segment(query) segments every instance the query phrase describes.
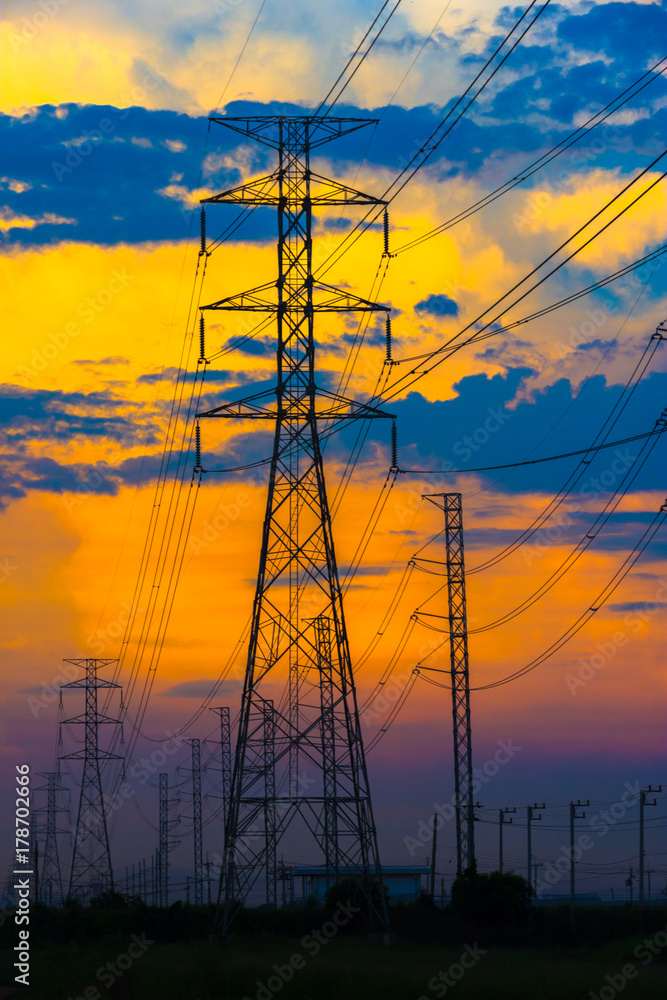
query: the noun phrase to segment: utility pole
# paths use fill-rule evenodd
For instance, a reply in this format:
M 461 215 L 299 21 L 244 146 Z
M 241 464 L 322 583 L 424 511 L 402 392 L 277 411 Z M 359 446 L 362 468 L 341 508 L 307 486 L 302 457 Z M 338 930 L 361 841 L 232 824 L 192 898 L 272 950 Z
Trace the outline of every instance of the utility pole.
M 499 809 L 499 871 L 503 873 L 503 829 L 506 822 L 510 824 L 513 822 L 511 815 L 516 813 L 516 807 L 507 807 Z
M 647 868 L 646 871 L 648 887 L 647 898 L 647 902 L 651 903 L 651 875 L 656 873 L 656 869 Z
M 647 799 L 647 795 L 662 792 L 662 785 L 654 786 L 650 785 L 645 789 L 640 789 L 639 810 L 639 875 L 638 898 L 640 926 L 643 918 L 644 894 L 645 839 L 644 822 L 645 824 L 644 812 L 646 806 L 656 806 L 657 802 L 655 798 L 651 799 Z
M 531 868 L 532 850 L 532 821 L 542 819 L 541 813 L 536 814 L 534 810 L 540 810 L 545 809 L 545 803 L 539 804 L 535 803 L 526 807 L 527 817 L 527 880 L 530 887 L 533 885 Z
M 445 529 L 451 681 L 452 697 L 454 766 L 457 852 L 457 875 L 475 866 L 473 782 L 467 618 L 463 526 L 461 493 L 444 493 L 424 497 L 443 510 L 445 517 Z
M 199 738 L 186 741 L 192 747 L 192 785 L 193 819 L 194 876 L 194 906 L 201 906 L 203 902 L 203 855 L 202 832 L 202 807 L 201 784 L 201 746 Z
M 628 876 L 626 880 L 626 885 L 629 889 L 630 897 L 630 905 L 632 905 L 634 900 L 633 892 L 635 875 L 632 866 L 630 866 Z
M 391 416 L 378 408 L 341 397 L 319 386 L 316 378 L 314 320 L 320 312 L 387 312 L 386 308 L 315 280 L 313 268 L 312 208 L 354 205 L 382 205 L 383 201 L 316 174 L 311 167 L 311 151 L 371 123 L 365 120 L 316 116 L 214 117 L 210 120 L 278 151 L 279 164 L 274 173 L 203 200 L 202 205 L 275 205 L 278 216 L 278 280 L 205 305 L 202 310 L 274 314 L 277 327 L 277 383 L 275 389 L 198 414 L 197 418 L 263 419 L 274 423 L 274 444 L 236 748 L 220 895 L 224 888 L 223 935 L 227 935 L 235 911 L 231 901 L 244 898 L 265 870 L 268 905 L 275 905 L 275 847 L 287 829 L 312 837 L 322 853 L 335 829 L 332 851 L 360 885 L 370 912 L 386 931 L 388 923 L 384 894 L 373 891 L 372 881 L 381 877 L 374 820 L 324 474 L 319 431 L 321 420 L 331 429 L 346 421 Z M 330 619 L 336 767 L 325 794 L 320 681 L 322 675 L 315 620 Z M 316 781 L 304 788 L 298 761 L 304 760 Z M 264 708 L 266 687 L 274 701 L 270 720 Z M 273 731 L 274 761 L 267 760 Z M 264 753 L 255 745 L 264 730 Z M 195 473 L 203 474 L 199 451 Z
M 588 807 L 590 804 L 589 800 L 584 801 L 578 800 L 575 804 L 572 800 L 569 805 L 570 825 L 570 929 L 572 936 L 574 936 L 576 927 L 575 904 L 575 858 L 574 854 L 575 842 L 574 837 L 575 825 L 575 819 L 585 818 L 586 812 L 577 813 L 577 809 L 584 806 Z
M 57 813 L 62 812 L 68 812 L 66 808 L 57 806 L 57 795 L 68 791 L 60 782 L 60 772 L 40 772 L 40 776 L 47 780 L 47 784 L 35 788 L 35 792 L 47 791 L 47 806 L 34 810 L 35 815 L 46 814 L 46 821 L 44 847 L 40 876 L 39 895 L 42 902 L 50 906 L 59 905 L 63 900 L 63 886 L 58 844 L 58 834 L 64 832 L 57 829 Z
M 61 706 L 63 691 L 77 689 L 85 690 L 85 712 L 60 722 L 60 735 L 63 725 L 84 725 L 84 749 L 63 755 L 59 759 L 83 761 L 82 780 L 74 843 L 69 889 L 69 895 L 87 903 L 95 892 L 114 888 L 107 822 L 103 795 L 100 762 L 123 759 L 120 755 L 101 749 L 99 741 L 99 726 L 106 725 L 120 727 L 122 742 L 122 725 L 119 719 L 108 716 L 98 710 L 98 691 L 102 689 L 121 689 L 121 685 L 98 677 L 98 670 L 117 664 L 118 660 L 85 658 L 64 660 L 84 671 L 83 677 L 60 687 Z M 123 706 L 121 693 L 120 711 L 122 716 Z

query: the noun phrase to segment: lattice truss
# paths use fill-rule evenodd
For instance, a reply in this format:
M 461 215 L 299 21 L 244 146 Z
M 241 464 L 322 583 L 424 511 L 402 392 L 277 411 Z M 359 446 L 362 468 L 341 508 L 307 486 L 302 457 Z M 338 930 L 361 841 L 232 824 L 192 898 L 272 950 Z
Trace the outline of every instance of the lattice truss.
M 372 417 L 390 417 L 385 412 L 316 387 L 314 320 L 318 312 L 387 311 L 385 307 L 313 280 L 312 210 L 314 206 L 375 205 L 381 201 L 310 171 L 310 153 L 313 148 L 367 124 L 355 119 L 284 118 L 212 119 L 278 149 L 279 163 L 276 173 L 206 199 L 207 204 L 276 205 L 278 218 L 278 281 L 203 306 L 204 311 L 266 311 L 277 316 L 277 384 L 275 390 L 203 412 L 198 417 L 265 419 L 275 422 L 274 444 L 225 841 L 226 899 L 243 898 L 264 871 L 267 903 L 277 904 L 277 846 L 298 815 L 311 833 L 331 882 L 346 874 L 376 877 L 379 867 L 374 823 L 324 475 L 318 423 Z

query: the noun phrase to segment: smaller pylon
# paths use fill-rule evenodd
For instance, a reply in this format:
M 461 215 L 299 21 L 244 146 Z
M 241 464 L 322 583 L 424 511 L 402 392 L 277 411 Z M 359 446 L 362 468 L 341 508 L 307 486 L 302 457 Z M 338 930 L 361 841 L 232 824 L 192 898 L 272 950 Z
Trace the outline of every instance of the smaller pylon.
M 157 869 L 156 874 L 157 898 L 157 906 L 168 907 L 169 889 L 169 853 L 180 843 L 171 837 L 171 828 L 173 824 L 169 816 L 171 802 L 169 798 L 168 775 L 163 772 L 159 774 L 159 846 L 157 852 Z
M 193 820 L 194 872 L 194 903 L 197 907 L 202 905 L 203 869 L 202 818 L 201 771 L 201 744 L 199 738 L 186 741 L 192 747 L 192 786 Z
M 98 669 L 117 664 L 118 660 L 83 658 L 64 661 L 83 670 L 84 676 L 61 687 L 61 704 L 63 690 L 80 689 L 85 690 L 85 711 L 81 714 L 61 721 L 60 727 L 78 725 L 84 725 L 84 749 L 61 755 L 60 759 L 84 761 L 69 886 L 69 895 L 85 903 L 100 892 L 114 888 L 114 884 L 100 765 L 103 761 L 122 760 L 122 757 L 100 747 L 99 738 L 99 726 L 106 725 L 120 727 L 122 740 L 122 725 L 119 719 L 105 715 L 98 710 L 98 690 L 103 689 L 121 689 L 120 684 L 99 678 Z
M 47 792 L 47 805 L 34 810 L 36 816 L 46 816 L 39 876 L 39 899 L 48 906 L 59 905 L 63 902 L 63 886 L 58 843 L 58 834 L 66 832 L 57 829 L 57 813 L 70 811 L 64 807 L 58 807 L 57 802 L 58 793 L 67 793 L 68 789 L 60 783 L 60 772 L 40 772 L 40 776 L 47 780 L 47 785 L 37 786 L 34 792 Z

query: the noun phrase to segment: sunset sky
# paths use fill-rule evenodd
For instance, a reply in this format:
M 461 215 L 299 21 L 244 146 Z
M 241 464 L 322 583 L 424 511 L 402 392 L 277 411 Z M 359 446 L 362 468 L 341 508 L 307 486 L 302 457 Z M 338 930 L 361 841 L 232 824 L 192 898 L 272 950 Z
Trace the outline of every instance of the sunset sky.
M 216 718 L 203 706 L 226 664 L 231 670 L 210 704 L 238 708 L 244 659 L 243 628 L 251 610 L 266 492 L 267 466 L 226 474 L 217 470 L 258 462 L 271 454 L 271 430 L 231 423 L 202 426 L 202 488 L 191 487 L 191 423 L 175 425 L 189 450 L 174 532 L 160 557 L 155 545 L 143 591 L 136 591 L 177 380 L 185 369 L 185 398 L 201 393 L 200 410 L 268 388 L 274 381 L 275 328 L 228 349 L 250 329 L 240 313 L 209 322 L 207 380 L 196 384 L 198 301 L 203 305 L 274 278 L 275 210 L 260 209 L 200 267 L 198 200 L 275 169 L 273 152 L 207 120 L 208 115 L 306 114 L 323 100 L 380 7 L 378 0 L 264 0 L 233 0 L 86 0 L 4 0 L 0 20 L 0 281 L 3 300 L 0 598 L 3 607 L 2 788 L 9 788 L 15 762 L 50 771 L 57 751 L 57 689 L 64 657 L 124 657 L 119 679 L 129 695 L 136 663 L 131 719 L 149 669 L 154 683 L 141 728 L 135 758 L 148 754 L 194 717 L 183 738 L 214 736 Z M 468 209 L 550 150 L 631 86 L 636 90 L 617 112 L 535 174 L 440 234 L 383 261 L 381 226 L 376 224 L 328 269 L 324 280 L 392 307 L 395 394 L 383 405 L 397 417 L 399 467 L 438 474 L 398 474 L 345 600 L 354 665 L 373 644 L 357 675 L 361 702 L 372 692 L 417 608 L 446 614 L 442 578 L 414 569 L 398 604 L 391 604 L 412 554 L 442 560 L 441 513 L 422 493 L 462 492 L 468 569 L 492 559 L 538 516 L 577 468 L 578 456 L 489 474 L 471 470 L 585 449 L 617 407 L 610 442 L 651 431 L 667 404 L 667 347 L 658 344 L 635 390 L 620 396 L 657 327 L 666 320 L 667 255 L 528 323 L 463 348 L 411 385 L 417 361 L 461 331 L 493 331 L 557 303 L 651 254 L 665 243 L 667 96 L 667 3 L 550 3 L 480 96 L 389 208 L 392 253 Z M 590 797 L 592 813 L 620 799 L 627 784 L 664 782 L 667 537 L 662 530 L 591 622 L 541 666 L 505 686 L 472 694 L 474 760 L 478 768 L 508 739 L 522 749 L 479 794 L 489 821 L 499 807 L 546 801 L 553 827 L 565 826 L 565 803 Z M 500 680 L 541 655 L 595 602 L 666 501 L 665 441 L 652 439 L 603 450 L 585 468 L 559 511 L 524 545 L 468 582 L 469 627 L 478 629 L 509 614 L 543 585 L 587 533 L 616 490 L 627 491 L 574 567 L 537 602 L 505 625 L 469 637 L 472 688 Z M 380 198 L 475 77 L 522 10 L 488 1 L 404 0 L 331 114 L 378 119 L 376 124 L 321 149 L 313 169 Z M 394 724 L 368 758 L 382 858 L 392 864 L 422 861 L 430 847 L 411 853 L 405 842 L 453 792 L 450 694 L 419 679 Z M 333 522 L 339 566 L 346 576 L 390 467 L 389 424 L 375 421 Z M 362 719 L 367 744 L 377 735 L 418 662 L 448 667 L 446 638 L 419 624 L 412 629 L 383 698 Z M 636 807 L 591 856 L 586 888 L 622 890 L 627 859 L 636 858 Z M 320 385 L 337 390 L 357 338 L 358 319 L 326 315 L 316 328 Z M 384 357 L 384 323 L 371 318 L 345 392 L 361 401 L 373 394 Z M 130 805 L 118 816 L 117 869 L 153 852 L 156 835 Z M 321 262 L 335 252 L 364 210 L 317 212 L 314 254 Z M 358 434 L 356 425 L 327 441 L 324 461 L 332 499 Z M 664 796 L 650 820 L 647 846 L 660 888 L 666 883 Z M 534 833 L 536 853 L 556 858 L 567 833 L 545 829 Z M 237 209 L 220 206 L 207 212 L 211 241 L 235 219 Z M 495 866 L 496 829 L 480 823 L 481 867 Z M 516 299 L 608 222 L 594 242 L 514 305 Z M 453 828 L 443 831 L 440 871 L 452 872 Z M 507 833 L 508 857 L 523 865 L 523 831 Z M 556 250 L 553 260 L 501 305 L 493 304 Z M 156 532 L 164 527 L 175 463 L 172 459 Z M 141 807 L 156 822 L 156 791 L 150 787 Z M 216 824 L 209 823 L 204 847 L 217 850 Z M 188 765 L 183 745 L 166 766 Z M 131 830 L 136 824 L 146 842 L 137 852 Z M 601 212 L 565 250 L 558 247 Z M 182 558 L 177 590 L 170 570 Z M 65 714 L 81 711 L 69 694 Z

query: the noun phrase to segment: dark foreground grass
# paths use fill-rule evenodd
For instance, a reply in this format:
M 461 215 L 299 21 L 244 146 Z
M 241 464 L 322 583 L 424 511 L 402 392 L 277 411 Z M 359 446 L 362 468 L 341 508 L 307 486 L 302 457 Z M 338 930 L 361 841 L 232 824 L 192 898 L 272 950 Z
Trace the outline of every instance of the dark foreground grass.
M 609 977 L 618 984 L 622 969 L 631 961 L 638 973 L 615 993 L 625 1000 L 658 1000 L 667 996 L 667 967 L 661 954 L 645 966 L 632 955 L 638 943 L 637 936 L 599 948 L 536 950 L 489 947 L 459 981 L 448 987 L 432 979 L 459 963 L 463 948 L 400 942 L 388 949 L 379 941 L 360 938 L 337 938 L 323 945 L 317 955 L 309 954 L 298 938 L 239 939 L 224 947 L 215 940 L 152 944 L 107 990 L 95 972 L 127 951 L 129 941 L 119 934 L 83 945 L 55 945 L 37 951 L 32 958 L 31 987 L 20 991 L 29 1000 L 198 1000 L 270 1000 L 274 997 L 295 1000 L 430 1000 L 444 996 L 460 1000 L 590 1000 L 590 995 L 609 997 Z M 304 965 L 295 971 L 288 982 L 273 968 L 284 969 L 294 954 L 303 955 Z

